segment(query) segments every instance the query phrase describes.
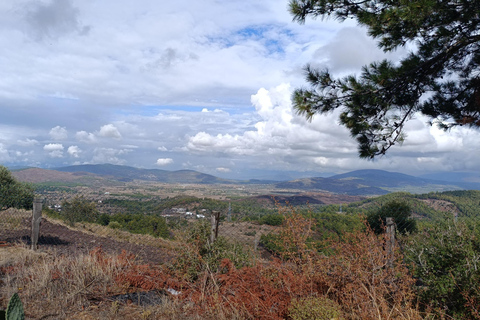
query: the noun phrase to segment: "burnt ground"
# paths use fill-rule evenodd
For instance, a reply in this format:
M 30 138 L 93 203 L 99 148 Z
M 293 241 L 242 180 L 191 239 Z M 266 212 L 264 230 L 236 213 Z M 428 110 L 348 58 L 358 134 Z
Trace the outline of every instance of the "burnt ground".
M 105 237 L 98 236 L 70 229 L 62 225 L 52 223 L 44 219 L 41 223 L 40 228 L 40 234 L 38 242 L 38 251 L 44 251 L 53 250 L 59 254 L 64 255 L 86 254 L 97 247 L 101 247 L 104 252 L 112 254 L 120 254 L 124 250 L 135 255 L 139 262 L 150 264 L 160 264 L 170 261 L 174 256 L 168 249 L 151 246 L 118 241 L 114 239 Z M 16 230 L 10 230 L 0 229 L 0 242 L 13 243 L 22 243 L 31 247 L 31 231 L 30 223 L 25 220 L 25 226 Z

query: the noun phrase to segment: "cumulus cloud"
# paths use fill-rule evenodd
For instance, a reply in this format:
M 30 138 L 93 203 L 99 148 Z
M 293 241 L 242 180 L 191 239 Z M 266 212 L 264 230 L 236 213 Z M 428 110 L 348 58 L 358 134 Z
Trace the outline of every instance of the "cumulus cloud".
M 231 169 L 223 167 L 220 167 L 216 168 L 217 173 L 218 172 L 225 173 L 231 172 Z
M 428 125 L 426 118 L 419 115 L 406 126 L 407 139 L 403 146 L 396 146 L 390 150 L 387 156 L 378 158 L 375 162 L 358 159 L 356 142 L 350 135 L 348 130 L 338 124 L 338 111 L 325 115 L 316 115 L 311 122 L 293 112 L 290 98 L 292 89 L 284 84 L 268 90 L 263 88 L 250 98 L 260 121 L 253 123 L 254 130 L 246 130 L 237 134 L 220 133 L 201 131 L 189 137 L 185 147 L 186 151 L 204 155 L 213 154 L 228 158 L 234 157 L 250 161 L 263 168 L 279 168 L 295 170 L 342 171 L 371 168 L 403 171 L 406 164 L 411 171 L 422 171 L 421 167 L 433 159 L 445 158 L 445 154 L 457 155 L 459 164 L 469 164 L 470 169 L 474 167 L 471 155 L 465 155 L 463 151 L 467 145 L 471 148 L 480 148 L 478 131 L 467 128 L 456 128 L 447 132 Z M 442 161 L 432 162 L 432 167 L 447 168 L 439 165 Z M 468 165 L 462 168 L 467 170 Z
M 36 145 L 40 144 L 39 143 L 37 140 L 33 139 L 25 138 L 27 139 L 21 140 L 17 140 L 17 144 L 24 147 L 30 147 Z
M 335 76 L 358 71 L 362 65 L 385 57 L 363 30 L 355 28 L 355 22 L 316 21 L 303 26 L 291 22 L 291 14 L 274 0 L 216 1 L 187 1 L 188 13 L 173 1 L 143 1 L 141 7 L 130 1 L 119 0 L 113 5 L 110 1 L 46 0 L 0 1 L 0 47 L 11 49 L 2 51 L 2 81 L 0 96 L 0 106 L 0 161 L 24 161 L 26 151 L 30 162 L 46 167 L 56 164 L 87 163 L 112 163 L 154 167 L 158 159 L 175 159 L 168 168 L 193 168 L 214 174 L 234 167 L 228 175 L 241 174 L 241 169 L 261 169 L 334 171 L 367 168 L 407 171 L 439 168 L 479 170 L 480 165 L 475 156 L 480 140 L 478 131 L 453 130 L 444 134 L 431 128 L 421 119 L 409 122 L 404 147 L 393 147 L 386 156 L 371 163 L 358 159 L 356 142 L 345 128 L 338 125 L 338 112 L 315 117 L 311 123 L 296 115 L 291 108 L 289 87 L 278 83 L 289 82 L 295 88 L 305 85 L 302 67 L 308 62 L 321 67 L 329 67 Z M 41 150 L 51 142 L 62 142 L 66 149 Z M 19 30 L 23 30 L 30 39 L 21 36 Z M 113 144 L 111 139 L 120 139 L 121 143 Z M 88 25 L 96 26 L 89 33 Z
M 9 154 L 8 150 L 5 148 L 4 144 L 0 143 L 0 161 L 9 161 L 11 160 Z
M 165 166 L 173 163 L 174 162 L 173 159 L 169 158 L 159 158 L 158 160 L 157 158 L 156 165 L 159 166 Z
M 261 120 L 254 124 L 255 130 L 250 130 L 234 135 L 221 133 L 214 135 L 204 132 L 199 132 L 188 139 L 187 150 L 204 153 L 213 152 L 223 154 L 247 156 L 263 159 L 265 163 L 284 161 L 288 158 L 298 158 L 291 163 L 304 161 L 315 164 L 319 161 L 315 159 L 320 154 L 331 156 L 353 156 L 356 151 L 352 144 L 348 133 L 344 128 L 336 126 L 333 116 L 319 117 L 310 123 L 293 113 L 290 99 L 291 95 L 291 89 L 286 83 L 269 90 L 261 89 L 250 98 Z
M 49 133 L 50 137 L 54 140 L 64 140 L 68 138 L 68 133 L 65 127 L 55 126 L 57 127 L 52 128 Z
M 67 153 L 71 156 L 75 158 L 79 158 L 80 154 L 82 151 L 79 147 L 74 145 L 75 146 L 69 146 L 67 150 Z
M 85 131 L 80 131 L 76 133 L 76 139 L 81 142 L 88 143 L 95 143 L 97 142 L 97 138 L 96 137 L 93 133 L 89 133 Z
M 106 125 L 105 125 L 100 128 L 99 135 L 103 137 L 118 139 L 121 139 L 122 137 L 120 133 L 116 127 L 112 124 L 108 124 Z
M 48 152 L 49 156 L 53 158 L 62 158 L 63 156 L 63 152 L 64 148 L 62 144 L 55 144 L 51 143 L 51 144 L 44 145 L 43 149 Z
M 113 164 L 122 165 L 126 163 L 126 160 L 120 157 L 131 152 L 131 149 L 121 149 L 109 148 L 105 148 L 101 147 L 103 148 L 95 148 L 94 150 L 94 154 L 91 162 L 100 164 L 107 163 Z

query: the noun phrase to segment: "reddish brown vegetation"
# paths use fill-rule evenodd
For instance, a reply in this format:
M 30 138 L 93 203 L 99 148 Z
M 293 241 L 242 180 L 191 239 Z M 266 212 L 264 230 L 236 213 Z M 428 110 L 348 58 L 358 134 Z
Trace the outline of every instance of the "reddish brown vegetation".
M 227 259 L 222 260 L 219 270 L 213 271 L 205 267 L 194 280 L 188 281 L 181 277 L 182 270 L 173 270 L 168 268 L 136 263 L 134 256 L 123 251 L 119 256 L 106 255 L 100 247 L 92 250 L 89 255 L 98 269 L 112 274 L 113 282 L 101 281 L 93 275 L 86 275 L 81 288 L 87 300 L 94 298 L 98 299 L 97 287 L 103 286 L 103 294 L 114 294 L 141 291 L 174 289 L 182 293 L 175 299 L 187 306 L 192 317 L 226 319 L 240 318 L 245 319 L 288 319 L 292 301 L 317 297 L 330 300 L 340 307 L 344 319 L 422 319 L 415 306 L 415 296 L 413 290 L 413 280 L 403 262 L 399 251 L 395 251 L 393 267 L 387 266 L 386 241 L 369 230 L 346 235 L 344 241 L 325 244 L 328 254 L 320 254 L 309 245 L 313 221 L 289 208 L 280 213 L 285 217 L 283 227 L 279 234 L 280 258 L 268 263 L 257 262 L 252 266 L 236 269 L 231 261 Z M 62 267 L 50 269 L 50 278 L 52 282 L 68 282 L 77 275 L 63 262 Z M 17 266 L 8 266 L 0 270 L 4 274 L 14 272 Z M 196 250 L 185 248 L 194 254 Z
M 414 305 L 413 281 L 402 261 L 400 253 L 395 251 L 395 262 L 392 268 L 387 267 L 387 257 L 385 251 L 385 239 L 378 237 L 370 231 L 348 235 L 346 242 L 331 244 L 332 254 L 327 256 L 315 253 L 306 245 L 311 223 L 309 219 L 293 212 L 287 215 L 281 237 L 286 252 L 282 255 L 282 260 L 275 260 L 271 263 L 236 269 L 228 259 L 222 261 L 219 274 L 206 271 L 193 283 L 173 283 L 165 271 L 154 270 L 146 266 L 130 266 L 117 278 L 123 282 L 147 290 L 174 286 L 183 292 L 179 298 L 194 303 L 199 314 L 206 316 L 240 313 L 244 318 L 261 319 L 283 319 L 287 317 L 291 300 L 314 296 L 327 297 L 340 305 L 346 318 L 355 319 L 396 319 L 400 318 L 417 319 L 421 318 Z

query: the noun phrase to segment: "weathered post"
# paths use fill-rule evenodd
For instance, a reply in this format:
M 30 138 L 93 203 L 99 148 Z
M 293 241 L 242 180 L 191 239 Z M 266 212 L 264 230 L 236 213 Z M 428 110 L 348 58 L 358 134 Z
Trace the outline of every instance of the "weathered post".
M 216 240 L 218 236 L 218 232 L 220 216 L 220 212 L 218 211 L 212 211 L 211 218 L 211 243 L 212 243 Z
M 31 245 L 31 249 L 36 251 L 38 242 L 39 234 L 39 230 L 41 218 L 42 210 L 43 199 L 39 198 L 35 198 L 33 203 L 32 220 L 32 228 Z
M 396 226 L 393 218 L 387 216 L 386 221 L 386 234 L 387 260 L 387 265 L 390 269 L 393 268 L 394 255 L 395 243 L 395 232 Z

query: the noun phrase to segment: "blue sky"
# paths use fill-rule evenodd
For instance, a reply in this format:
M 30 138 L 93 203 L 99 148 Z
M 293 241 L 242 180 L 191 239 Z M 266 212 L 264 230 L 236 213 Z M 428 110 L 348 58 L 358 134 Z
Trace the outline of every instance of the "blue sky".
M 408 52 L 405 48 L 386 56 L 352 20 L 341 24 L 334 21 L 308 21 L 304 26 L 294 23 L 287 10 L 287 1 L 244 1 L 188 0 L 184 1 L 128 0 L 5 0 L 0 3 L 0 64 L 2 68 L 0 80 L 0 164 L 49 168 L 76 164 L 109 163 L 170 170 L 191 169 L 224 177 L 255 178 L 263 171 L 298 172 L 310 175 L 370 168 L 418 174 L 436 171 L 479 171 L 480 164 L 476 156 L 480 145 L 479 132 L 464 127 L 446 133 L 426 125 L 427 120 L 419 116 L 407 125 L 407 139 L 403 146 L 392 148 L 387 156 L 373 162 L 358 159 L 355 143 L 343 127 L 338 126 L 337 114 L 318 116 L 310 123 L 292 112 L 290 98 L 293 89 L 305 85 L 302 68 L 307 62 L 322 68 L 328 67 L 337 77 L 359 71 L 362 66 L 374 60 L 386 58 L 396 61 Z

